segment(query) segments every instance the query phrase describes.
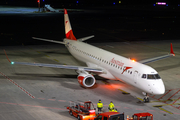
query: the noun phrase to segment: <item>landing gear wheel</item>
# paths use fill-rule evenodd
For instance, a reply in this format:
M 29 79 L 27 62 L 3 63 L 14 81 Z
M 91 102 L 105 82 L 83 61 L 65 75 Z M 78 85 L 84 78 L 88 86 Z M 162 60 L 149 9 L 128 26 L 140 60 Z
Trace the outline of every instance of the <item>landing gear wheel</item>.
M 149 95 L 148 97 L 147 93 L 143 92 L 142 93 L 145 97 L 143 100 L 144 103 L 149 103 Z
M 69 110 L 69 114 L 72 116 L 73 115 L 71 110 L 70 112 Z
M 147 97 L 143 99 L 144 103 L 149 103 L 149 98 Z
M 81 120 L 79 114 L 77 118 L 79 120 Z

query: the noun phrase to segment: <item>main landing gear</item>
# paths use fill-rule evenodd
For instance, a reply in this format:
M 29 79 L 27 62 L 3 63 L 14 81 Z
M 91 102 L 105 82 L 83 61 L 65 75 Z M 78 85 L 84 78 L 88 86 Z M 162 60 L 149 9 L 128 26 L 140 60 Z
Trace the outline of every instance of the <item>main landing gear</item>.
M 145 96 L 143 100 L 144 103 L 149 103 L 149 95 L 148 97 L 147 93 L 143 92 L 141 93 Z

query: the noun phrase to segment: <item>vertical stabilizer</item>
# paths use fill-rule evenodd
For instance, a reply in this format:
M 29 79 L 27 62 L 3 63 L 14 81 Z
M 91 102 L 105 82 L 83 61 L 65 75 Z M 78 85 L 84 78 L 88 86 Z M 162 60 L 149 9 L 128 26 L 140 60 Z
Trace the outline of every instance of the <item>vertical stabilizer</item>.
M 70 22 L 67 11 L 68 10 L 64 9 L 64 18 L 65 26 L 65 30 L 66 38 L 69 39 L 73 40 L 77 40 L 74 35 L 72 30 Z

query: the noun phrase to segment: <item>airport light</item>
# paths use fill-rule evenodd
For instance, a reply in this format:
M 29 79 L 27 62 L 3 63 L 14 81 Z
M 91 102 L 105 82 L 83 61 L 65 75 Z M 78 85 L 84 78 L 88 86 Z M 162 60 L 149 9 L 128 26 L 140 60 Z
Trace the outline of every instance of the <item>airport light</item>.
M 14 62 L 11 62 L 11 64 L 14 64 Z
M 37 0 L 38 4 L 38 6 L 39 10 L 38 10 L 40 13 L 40 0 Z
M 157 5 L 166 5 L 166 2 L 156 2 Z
M 115 5 L 115 2 L 112 3 Z
M 78 3 L 79 3 L 79 1 L 75 2 Z
M 133 59 L 130 61 L 135 62 L 137 62 Z

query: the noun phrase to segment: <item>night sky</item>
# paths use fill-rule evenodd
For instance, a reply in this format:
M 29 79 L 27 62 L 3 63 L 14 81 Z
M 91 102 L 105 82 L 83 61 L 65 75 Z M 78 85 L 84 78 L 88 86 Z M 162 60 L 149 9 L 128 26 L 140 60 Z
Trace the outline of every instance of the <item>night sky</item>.
M 121 3 L 120 5 L 119 2 L 120 0 L 41 0 L 41 3 L 46 4 L 50 4 L 55 7 L 64 7 L 62 6 L 69 7 L 83 7 L 90 6 L 88 7 L 99 6 L 103 6 L 124 5 L 152 5 L 159 1 L 167 2 L 168 5 L 173 6 L 178 6 L 176 5 L 180 4 L 180 0 L 121 0 Z M 37 0 L 1 0 L 0 3 L 2 5 L 8 5 L 23 6 L 27 6 L 36 7 L 37 5 Z

